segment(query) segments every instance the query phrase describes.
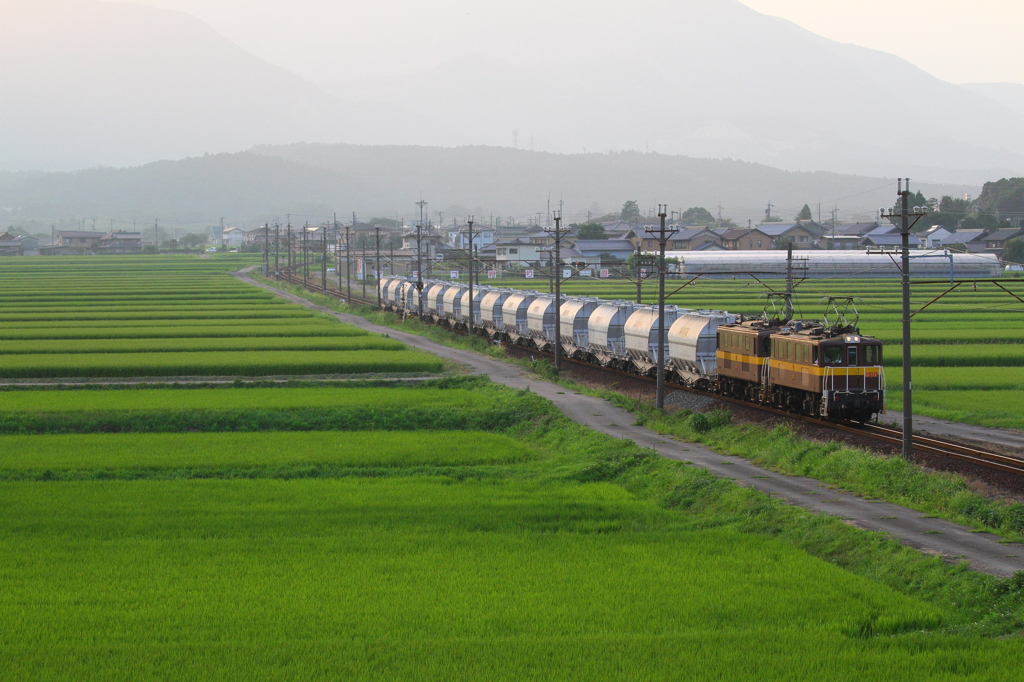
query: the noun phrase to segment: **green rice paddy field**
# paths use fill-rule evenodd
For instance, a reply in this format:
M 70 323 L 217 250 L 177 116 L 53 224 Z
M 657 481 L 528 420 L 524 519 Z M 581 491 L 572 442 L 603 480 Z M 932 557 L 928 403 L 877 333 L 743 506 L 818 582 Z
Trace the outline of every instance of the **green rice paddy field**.
M 326 375 L 381 373 L 436 373 L 443 368 L 439 359 L 282 300 L 233 278 L 230 273 L 252 261 L 235 258 L 146 257 L 17 259 L 0 265 L 4 285 L 0 293 L 0 379 L 87 377 L 128 377 Z
M 876 539 L 837 520 L 817 519 L 678 462 L 651 457 L 629 444 L 568 424 L 537 397 L 465 378 L 451 385 L 369 388 L 356 386 L 26 390 L 0 392 L 2 416 L 205 412 L 259 409 L 286 412 L 322 404 L 339 410 L 367 406 L 376 411 L 437 402 L 447 414 L 496 406 L 524 417 L 465 431 L 427 425 L 415 431 L 331 430 L 272 432 L 93 433 L 0 435 L 0 680 L 395 680 L 865 680 L 1014 680 L 1024 664 L 1024 652 L 1008 634 L 1020 629 L 1024 606 L 1011 581 L 982 577 Z M 859 542 L 871 570 L 841 568 Z M 804 551 L 817 541 L 825 556 Z
M 985 426 L 1024 429 L 1024 310 L 1024 303 L 989 282 L 976 285 L 964 285 L 912 318 L 915 413 Z M 862 332 L 882 339 L 887 345 L 884 357 L 890 391 L 888 405 L 895 410 L 902 410 L 901 361 L 900 285 L 898 279 L 825 281 L 807 280 L 796 287 L 795 309 L 798 317 L 821 319 L 825 306 L 821 299 L 827 296 L 856 296 Z M 696 282 L 669 297 L 669 302 L 680 307 L 722 309 L 735 313 L 756 314 L 762 312 L 768 288 L 754 281 L 709 280 Z M 627 282 L 570 280 L 563 285 L 563 293 L 635 301 L 636 286 Z M 914 312 L 951 287 L 947 284 L 912 284 Z M 999 283 L 1024 300 L 1024 280 L 1007 278 Z M 644 291 L 644 303 L 656 302 L 657 282 L 647 282 Z M 524 279 L 514 280 L 488 280 L 489 285 L 524 288 Z M 668 280 L 667 293 L 676 290 L 686 280 Z M 765 280 L 775 291 L 784 291 L 784 281 Z

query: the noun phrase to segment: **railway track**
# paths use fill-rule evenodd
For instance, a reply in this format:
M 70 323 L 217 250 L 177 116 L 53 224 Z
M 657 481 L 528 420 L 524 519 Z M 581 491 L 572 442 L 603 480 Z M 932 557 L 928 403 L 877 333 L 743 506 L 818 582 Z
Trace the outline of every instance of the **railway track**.
M 964 445 L 950 440 L 915 434 L 913 438 L 913 448 L 916 453 L 949 458 L 1000 471 L 1024 476 L 1024 458 L 1019 458 Z M 806 422 L 818 426 L 867 438 L 898 447 L 902 445 L 902 430 L 874 424 L 860 424 L 849 422 L 835 422 L 811 417 L 712 393 L 669 382 L 665 385 L 675 390 L 681 390 L 709 397 L 724 402 L 732 403 L 748 408 Z M 652 383 L 655 379 L 564 357 L 562 361 L 598 370 L 610 375 L 619 375 Z M 293 284 L 302 285 L 322 294 L 322 289 L 291 275 L 282 274 L 281 278 Z M 367 300 L 353 295 L 350 302 L 373 306 L 377 305 L 376 300 Z M 327 294 L 343 300 L 347 298 L 345 293 L 327 286 Z M 551 353 L 529 349 L 530 353 L 552 357 Z M 507 347 L 524 351 L 521 347 L 505 344 Z

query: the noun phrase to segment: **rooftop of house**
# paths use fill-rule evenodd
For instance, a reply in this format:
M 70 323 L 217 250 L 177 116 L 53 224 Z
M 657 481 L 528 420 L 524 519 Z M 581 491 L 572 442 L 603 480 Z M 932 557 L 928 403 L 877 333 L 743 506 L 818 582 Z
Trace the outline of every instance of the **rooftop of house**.
M 976 241 L 981 241 L 986 234 L 985 230 L 959 230 L 946 237 L 943 240 L 944 244 L 966 243 Z
M 1024 232 L 1024 230 L 1013 228 L 1009 228 L 1007 229 L 1001 229 L 988 234 L 984 237 L 985 241 L 1006 241 L 1013 238 L 1018 237 Z

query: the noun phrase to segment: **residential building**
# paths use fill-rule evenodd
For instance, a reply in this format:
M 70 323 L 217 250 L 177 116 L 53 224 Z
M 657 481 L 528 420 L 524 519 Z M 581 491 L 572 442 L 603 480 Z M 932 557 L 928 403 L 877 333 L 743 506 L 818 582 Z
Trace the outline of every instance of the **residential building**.
M 943 247 L 955 251 L 971 253 L 981 253 L 985 252 L 985 237 L 987 233 L 983 230 L 958 230 L 943 240 Z
M 20 237 L 10 233 L 4 233 L 0 235 L 0 256 L 26 256 L 39 255 L 40 252 L 37 238 L 21 235 Z
M 827 234 L 820 237 L 817 244 L 822 248 L 828 250 L 855 250 L 861 247 L 860 243 L 863 238 L 859 235 L 854 234 L 842 235 L 835 235 Z
M 1024 230 L 1016 228 L 1010 228 L 997 230 L 988 234 L 983 237 L 985 244 L 986 251 L 994 253 L 1000 253 L 1005 247 L 1007 241 L 1015 238 L 1019 238 L 1024 234 Z
M 860 242 L 860 247 L 890 249 L 902 246 L 902 235 L 898 233 L 894 234 L 879 234 L 875 231 L 862 238 Z M 915 249 L 920 248 L 922 244 L 917 235 L 911 233 L 908 240 L 909 247 Z
M 813 231 L 799 221 L 795 223 L 763 223 L 758 225 L 757 229 L 771 238 L 773 247 L 781 239 L 785 237 L 791 238 L 793 242 L 794 248 L 811 248 L 815 245 L 816 235 Z
M 538 262 L 541 258 L 538 252 L 545 247 L 526 239 L 517 238 L 508 240 L 499 240 L 487 246 L 494 249 L 494 259 L 499 269 L 515 269 L 528 266 Z
M 722 246 L 730 250 L 768 250 L 772 248 L 773 239 L 759 228 L 742 228 L 727 230 L 721 236 Z
M 934 226 L 920 235 L 923 238 L 925 247 L 931 249 L 944 248 L 945 242 L 953 233 L 941 226 Z
M 104 234 L 97 242 L 94 249 L 97 254 L 137 254 L 143 252 L 143 238 L 140 232 L 114 231 Z
M 228 227 L 223 230 L 221 234 L 221 245 L 227 247 L 241 247 L 245 242 L 246 232 L 242 228 L 236 227 Z
M 579 253 L 578 258 L 590 266 L 597 266 L 604 262 L 611 262 L 611 259 L 601 256 L 610 256 L 618 261 L 626 261 L 635 251 L 633 243 L 627 239 L 614 240 L 610 239 L 600 240 L 587 240 L 575 239 L 572 246 Z
M 674 234 L 669 241 L 668 246 L 668 250 L 694 250 L 699 249 L 706 244 L 711 243 L 721 246 L 721 235 L 706 227 L 688 228 L 684 227 Z

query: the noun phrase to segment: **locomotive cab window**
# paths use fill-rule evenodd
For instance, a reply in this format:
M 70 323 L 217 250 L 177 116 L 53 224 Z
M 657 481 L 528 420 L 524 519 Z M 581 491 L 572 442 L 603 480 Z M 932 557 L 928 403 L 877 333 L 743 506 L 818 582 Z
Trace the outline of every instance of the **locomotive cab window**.
M 854 366 L 858 365 L 858 350 L 857 346 L 849 346 L 847 349 L 847 357 L 848 355 L 847 364 L 849 366 Z
M 876 365 L 880 364 L 880 352 L 881 348 L 878 346 L 870 345 L 864 347 L 865 355 L 865 365 Z
M 825 346 L 823 350 L 823 359 L 825 365 L 842 365 L 842 348 L 838 346 Z

